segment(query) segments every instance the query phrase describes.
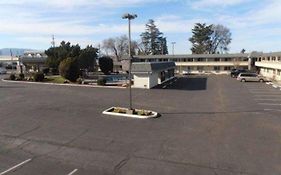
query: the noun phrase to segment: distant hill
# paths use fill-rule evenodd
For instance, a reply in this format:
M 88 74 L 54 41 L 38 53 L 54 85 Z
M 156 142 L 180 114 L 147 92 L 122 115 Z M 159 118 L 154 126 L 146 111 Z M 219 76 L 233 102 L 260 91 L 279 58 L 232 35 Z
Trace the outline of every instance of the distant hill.
M 0 49 L 0 55 L 11 55 L 10 50 L 13 52 L 11 53 L 15 56 L 17 56 L 24 55 L 22 54 L 26 51 L 35 51 L 34 49 L 30 49 L 18 48 L 2 48 L 4 49 Z

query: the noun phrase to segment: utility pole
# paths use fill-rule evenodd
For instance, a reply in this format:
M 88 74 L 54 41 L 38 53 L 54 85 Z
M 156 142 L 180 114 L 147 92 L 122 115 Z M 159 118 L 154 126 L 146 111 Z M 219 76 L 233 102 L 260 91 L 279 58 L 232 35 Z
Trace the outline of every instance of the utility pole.
M 52 35 L 52 39 L 51 44 L 54 49 L 55 46 L 55 37 L 56 36 Z
M 177 42 L 171 42 L 172 46 L 172 53 L 174 56 L 174 47 L 176 43 Z
M 129 48 L 129 96 L 130 100 L 129 98 L 130 104 L 128 105 L 130 105 L 128 113 L 133 113 L 132 102 L 132 93 L 131 86 L 132 82 L 130 81 L 132 81 L 131 74 L 132 58 L 131 51 L 131 20 L 137 18 L 137 15 L 135 14 L 131 14 L 127 13 L 122 16 L 122 19 L 128 19 L 128 34 L 129 42 L 128 40 L 129 44 L 128 42 Z

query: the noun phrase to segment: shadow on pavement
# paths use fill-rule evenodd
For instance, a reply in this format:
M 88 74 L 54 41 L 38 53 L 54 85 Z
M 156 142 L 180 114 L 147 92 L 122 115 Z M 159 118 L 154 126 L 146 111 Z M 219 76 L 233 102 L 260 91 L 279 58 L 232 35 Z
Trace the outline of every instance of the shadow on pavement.
M 190 76 L 186 77 L 179 77 L 175 79 L 165 83 L 157 86 L 152 89 L 159 89 L 176 90 L 180 90 L 195 91 L 206 90 L 207 88 L 207 77 L 201 76 Z

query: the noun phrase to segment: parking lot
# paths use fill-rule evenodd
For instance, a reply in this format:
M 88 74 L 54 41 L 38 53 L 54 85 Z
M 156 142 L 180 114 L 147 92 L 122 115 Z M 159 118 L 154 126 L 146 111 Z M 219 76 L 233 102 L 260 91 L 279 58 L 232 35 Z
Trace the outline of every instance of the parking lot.
M 128 106 L 128 90 L 122 89 L 71 87 L 0 82 L 0 175 L 58 175 L 124 174 L 129 175 L 157 174 L 166 175 L 175 174 L 206 175 L 230 175 L 239 174 L 248 175 L 281 174 L 281 91 L 263 83 L 241 83 L 227 76 L 191 76 L 179 77 L 159 87 L 149 90 L 133 89 L 133 107 L 153 110 L 161 113 L 161 117 L 145 120 L 107 116 L 101 114 L 102 111 L 112 106 Z

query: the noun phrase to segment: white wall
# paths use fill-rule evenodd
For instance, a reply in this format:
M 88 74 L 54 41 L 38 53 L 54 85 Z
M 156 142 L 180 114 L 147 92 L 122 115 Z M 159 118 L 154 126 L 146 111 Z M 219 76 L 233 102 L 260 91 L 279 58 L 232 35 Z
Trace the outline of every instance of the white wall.
M 149 78 L 147 74 L 134 74 L 134 83 L 133 87 L 138 88 L 145 88 L 149 89 L 150 88 L 149 85 Z
M 149 89 L 157 85 L 158 85 L 158 74 L 160 73 L 156 72 L 155 73 L 149 74 L 134 74 L 134 86 L 132 87 L 138 88 L 142 88 Z

